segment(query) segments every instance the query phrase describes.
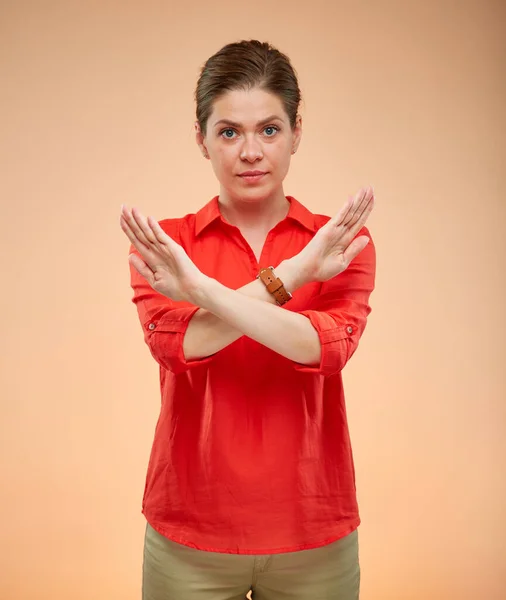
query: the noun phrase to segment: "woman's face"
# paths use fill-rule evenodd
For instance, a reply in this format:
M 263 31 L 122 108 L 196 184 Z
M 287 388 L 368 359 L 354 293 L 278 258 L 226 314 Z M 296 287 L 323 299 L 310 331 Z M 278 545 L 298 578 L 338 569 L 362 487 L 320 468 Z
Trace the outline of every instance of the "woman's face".
M 220 195 L 233 199 L 260 201 L 283 193 L 282 183 L 288 171 L 291 155 L 297 149 L 301 134 L 301 119 L 298 115 L 295 129 L 291 129 L 288 117 L 281 101 L 276 95 L 258 88 L 247 90 L 237 90 L 229 91 L 214 102 L 212 111 L 208 120 L 206 135 L 203 136 L 196 122 L 197 142 L 204 155 L 208 155 L 221 186 Z M 260 172 L 261 174 L 248 176 L 247 172 Z

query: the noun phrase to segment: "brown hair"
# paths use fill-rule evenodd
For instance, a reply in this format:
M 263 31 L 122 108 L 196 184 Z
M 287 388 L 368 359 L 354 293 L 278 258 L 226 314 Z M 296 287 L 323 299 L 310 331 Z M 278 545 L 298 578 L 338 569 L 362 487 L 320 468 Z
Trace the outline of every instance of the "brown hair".
M 225 46 L 207 60 L 202 69 L 195 89 L 196 114 L 202 133 L 206 134 L 207 122 L 213 108 L 213 102 L 228 91 L 240 89 L 246 90 L 257 87 L 277 95 L 280 99 L 288 116 L 292 130 L 295 126 L 297 113 L 301 97 L 296 73 L 288 57 L 268 43 L 255 40 L 243 40 Z

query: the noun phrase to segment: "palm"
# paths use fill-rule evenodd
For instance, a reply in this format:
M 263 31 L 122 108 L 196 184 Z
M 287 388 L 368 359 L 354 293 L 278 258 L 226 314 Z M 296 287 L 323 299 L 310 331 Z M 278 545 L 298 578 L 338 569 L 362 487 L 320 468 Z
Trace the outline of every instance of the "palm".
M 184 269 L 170 256 L 159 253 L 153 253 L 153 257 L 152 261 L 143 260 L 145 264 L 150 266 L 151 273 L 146 271 L 148 283 L 158 292 L 175 300 L 179 300 L 183 299 L 182 287 L 184 289 Z M 142 264 L 136 261 L 137 257 L 129 258 L 137 269 L 137 265 L 142 268 Z

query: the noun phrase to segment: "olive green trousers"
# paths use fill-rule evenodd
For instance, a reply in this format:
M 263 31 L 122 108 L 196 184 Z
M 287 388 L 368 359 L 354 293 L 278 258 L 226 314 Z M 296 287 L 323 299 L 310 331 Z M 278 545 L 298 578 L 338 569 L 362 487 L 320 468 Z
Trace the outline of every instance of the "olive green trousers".
M 337 541 L 315 549 L 267 555 L 241 555 L 202 551 L 175 542 L 159 534 L 147 523 L 144 546 L 143 579 L 142 600 L 243 600 L 247 597 L 257 600 L 359 600 L 360 570 L 358 552 L 358 530 Z

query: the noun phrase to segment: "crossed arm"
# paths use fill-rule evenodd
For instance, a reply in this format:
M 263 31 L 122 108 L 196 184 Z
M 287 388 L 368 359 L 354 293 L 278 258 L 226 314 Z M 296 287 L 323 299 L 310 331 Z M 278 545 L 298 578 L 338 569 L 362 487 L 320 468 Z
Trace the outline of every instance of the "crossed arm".
M 321 336 L 310 319 L 302 314 L 279 308 L 260 280 L 255 280 L 237 290 L 233 290 L 202 274 L 186 254 L 183 248 L 168 236 L 153 218 L 145 219 L 135 208 L 131 211 L 122 207 L 121 227 L 132 242 L 130 260 L 133 275 L 141 286 L 137 273 L 155 290 L 169 298 L 186 301 L 199 308 L 192 315 L 185 329 L 182 348 L 186 361 L 197 360 L 214 354 L 244 335 L 248 336 L 290 360 L 303 365 L 319 365 L 321 358 Z M 354 200 L 348 201 L 341 211 L 320 230 L 302 252 L 276 266 L 276 272 L 288 290 L 293 291 L 311 281 L 327 281 L 345 270 L 351 262 L 367 245 L 369 238 L 364 236 L 355 239 L 372 209 L 373 199 L 372 190 L 361 190 Z
M 293 361 L 304 364 L 316 364 L 320 362 L 321 347 L 318 334 L 307 318 L 300 314 L 283 309 L 277 306 L 273 297 L 260 280 L 255 280 L 235 291 L 230 289 L 211 279 L 194 297 L 194 303 L 200 307 L 191 319 L 183 341 L 183 351 L 187 360 L 192 360 L 213 354 L 245 335 Z M 285 287 L 293 292 L 304 284 L 297 276 L 294 263 L 288 260 L 281 263 L 276 269 L 276 275 L 285 283 Z M 239 292 L 241 297 L 236 297 Z

